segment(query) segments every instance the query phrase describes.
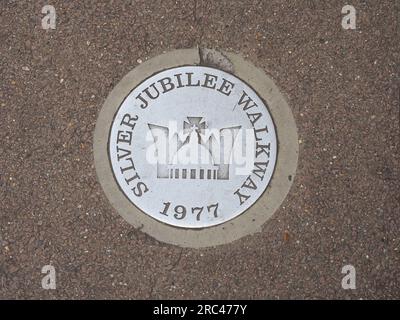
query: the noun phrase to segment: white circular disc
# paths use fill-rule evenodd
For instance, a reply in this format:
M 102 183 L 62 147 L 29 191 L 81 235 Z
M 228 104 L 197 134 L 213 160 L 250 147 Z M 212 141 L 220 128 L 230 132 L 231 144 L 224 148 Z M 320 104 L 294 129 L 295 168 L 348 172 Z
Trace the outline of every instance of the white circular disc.
M 238 216 L 255 203 L 267 188 L 273 174 L 277 157 L 277 139 L 274 123 L 265 103 L 251 87 L 236 76 L 218 69 L 201 66 L 183 66 L 164 70 L 153 75 L 142 82 L 132 90 L 119 107 L 112 123 L 109 135 L 108 153 L 114 177 L 119 187 L 132 204 L 151 217 L 171 226 L 185 228 L 206 228 L 226 222 Z

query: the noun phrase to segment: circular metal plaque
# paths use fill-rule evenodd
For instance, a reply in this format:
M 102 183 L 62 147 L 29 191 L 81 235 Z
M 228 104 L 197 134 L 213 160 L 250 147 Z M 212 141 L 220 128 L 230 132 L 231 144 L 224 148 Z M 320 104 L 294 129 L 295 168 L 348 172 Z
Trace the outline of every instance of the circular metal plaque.
M 234 218 L 245 211 L 260 197 L 267 187 L 274 170 L 277 154 L 277 140 L 273 121 L 266 105 L 251 87 L 234 75 L 214 68 L 199 66 L 184 66 L 166 70 L 153 75 L 134 88 L 119 107 L 110 130 L 109 143 L 109 156 L 114 176 L 120 188 L 131 202 L 141 210 L 153 218 L 176 227 L 191 228 L 204 228 L 223 223 Z
M 205 247 L 223 244 L 260 231 L 262 226 L 278 209 L 288 193 L 296 172 L 298 153 L 297 131 L 291 110 L 274 81 L 261 70 L 235 54 L 201 48 L 172 51 L 155 57 L 135 67 L 111 91 L 99 113 L 94 134 L 94 161 L 99 181 L 111 204 L 123 218 L 135 227 L 161 241 L 185 247 Z

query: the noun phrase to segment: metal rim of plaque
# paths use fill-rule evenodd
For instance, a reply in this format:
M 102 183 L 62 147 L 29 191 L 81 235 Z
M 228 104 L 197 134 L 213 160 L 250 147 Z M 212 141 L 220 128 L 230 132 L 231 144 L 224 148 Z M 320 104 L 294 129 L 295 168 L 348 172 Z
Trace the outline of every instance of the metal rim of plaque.
M 298 153 L 297 129 L 289 106 L 272 79 L 261 70 L 235 54 L 221 53 L 230 66 L 228 71 L 224 66 L 205 62 L 197 49 L 184 49 L 162 54 L 139 65 L 125 76 L 114 88 L 106 100 L 99 114 L 94 135 L 94 156 L 97 175 L 105 193 L 113 206 L 127 222 L 160 241 L 186 247 L 204 247 L 224 244 L 261 230 L 262 226 L 278 208 L 288 193 L 296 172 Z

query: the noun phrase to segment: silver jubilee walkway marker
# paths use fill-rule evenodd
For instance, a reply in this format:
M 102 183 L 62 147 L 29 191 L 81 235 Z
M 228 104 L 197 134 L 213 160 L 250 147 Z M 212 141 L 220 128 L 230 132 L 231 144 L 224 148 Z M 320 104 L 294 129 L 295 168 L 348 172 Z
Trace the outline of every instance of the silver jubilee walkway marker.
M 274 212 L 285 198 L 295 175 L 298 153 L 297 131 L 289 106 L 271 79 L 263 72 L 236 55 L 220 54 L 224 63 L 213 63 L 201 57 L 202 51 L 193 49 L 174 51 L 154 58 L 135 68 L 117 84 L 103 105 L 96 126 L 94 141 L 94 157 L 99 180 L 108 198 L 117 211 L 131 224 L 161 241 L 187 247 L 204 247 L 226 243 L 261 230 L 261 226 Z

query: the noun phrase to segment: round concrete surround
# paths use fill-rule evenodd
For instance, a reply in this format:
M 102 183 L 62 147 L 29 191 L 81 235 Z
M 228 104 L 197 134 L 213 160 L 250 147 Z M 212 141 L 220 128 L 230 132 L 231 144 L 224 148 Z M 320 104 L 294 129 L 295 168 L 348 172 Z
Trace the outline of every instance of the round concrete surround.
M 269 219 L 282 203 L 290 189 L 296 172 L 298 153 L 298 144 L 297 131 L 291 110 L 282 94 L 272 80 L 265 73 L 236 54 L 226 53 L 221 53 L 211 50 L 185 49 L 166 53 L 153 58 L 139 65 L 125 76 L 114 88 L 107 98 L 99 114 L 94 135 L 94 159 L 98 178 L 108 199 L 120 215 L 130 224 L 160 241 L 184 247 L 191 247 L 195 248 L 219 245 L 231 242 L 240 238 L 260 231 L 263 224 Z M 117 112 L 127 96 L 146 79 L 164 70 L 182 66 L 200 66 L 213 67 L 232 74 L 249 85 L 266 104 L 275 125 L 276 135 L 278 146 L 276 162 L 273 174 L 266 189 L 257 200 L 247 210 L 228 221 L 215 225 L 203 228 L 188 228 L 176 227 L 159 221 L 137 208 L 126 196 L 117 182 L 113 172 L 108 151 L 110 130 Z

